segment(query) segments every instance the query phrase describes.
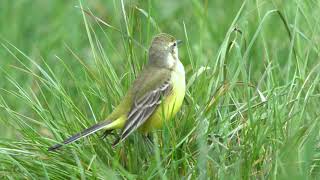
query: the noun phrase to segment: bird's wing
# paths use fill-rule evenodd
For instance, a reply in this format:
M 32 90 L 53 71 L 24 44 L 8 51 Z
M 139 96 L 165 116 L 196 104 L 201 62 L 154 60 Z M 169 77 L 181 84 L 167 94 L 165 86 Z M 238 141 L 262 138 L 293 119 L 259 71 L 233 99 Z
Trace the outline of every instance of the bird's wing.
M 172 88 L 170 81 L 170 71 L 166 70 L 159 70 L 159 69 L 155 71 L 151 71 L 153 73 L 146 73 L 146 71 L 141 74 L 140 78 L 138 78 L 134 84 L 133 91 L 135 95 L 131 108 L 130 112 L 128 114 L 128 118 L 120 136 L 114 143 L 115 145 L 122 141 L 126 138 L 134 131 L 142 125 L 153 113 L 156 108 L 161 104 L 161 100 L 171 92 Z M 150 69 L 147 69 L 147 72 L 150 72 Z

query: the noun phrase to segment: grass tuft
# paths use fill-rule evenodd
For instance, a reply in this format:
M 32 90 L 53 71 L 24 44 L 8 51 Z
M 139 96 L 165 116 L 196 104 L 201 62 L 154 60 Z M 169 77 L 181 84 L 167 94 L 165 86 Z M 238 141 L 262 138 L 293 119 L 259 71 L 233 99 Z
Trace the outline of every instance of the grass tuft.
M 319 3 L 313 0 L 307 1 L 294 0 L 289 2 L 252 0 L 238 1 L 133 1 L 43 1 L 39 0 L 31 1 L 13 1 L 5 0 L 0 2 L 0 62 L 0 177 L 4 179 L 65 179 L 70 177 L 80 179 L 267 179 L 318 179 L 320 170 L 319 128 L 320 68 L 319 35 L 320 31 L 319 16 Z M 186 70 L 187 92 L 183 106 L 178 115 L 161 130 L 153 132 L 155 145 L 150 147 L 139 133 L 135 133 L 115 149 L 111 147 L 114 137 L 100 138 L 99 134 L 88 137 L 67 146 L 57 152 L 48 152 L 47 147 L 104 119 L 120 101 L 147 60 L 147 50 L 153 36 L 160 32 L 170 33 L 185 42 L 178 52 Z

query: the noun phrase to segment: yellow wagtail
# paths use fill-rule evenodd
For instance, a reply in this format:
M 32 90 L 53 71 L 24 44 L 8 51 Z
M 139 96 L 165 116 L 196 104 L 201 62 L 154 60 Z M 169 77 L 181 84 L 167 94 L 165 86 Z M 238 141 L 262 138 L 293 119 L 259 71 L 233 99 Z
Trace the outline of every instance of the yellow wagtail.
M 94 133 L 102 129 L 106 130 L 105 135 L 115 129 L 122 129 L 120 136 L 116 140 L 113 144 L 113 146 L 123 141 L 134 131 L 139 128 L 145 135 L 154 128 L 161 128 L 164 120 L 170 119 L 177 113 L 181 106 L 185 95 L 185 73 L 184 68 L 178 57 L 178 50 L 177 46 L 181 43 L 181 40 L 176 40 L 173 36 L 162 33 L 155 36 L 152 41 L 149 51 L 149 58 L 148 62 L 131 87 L 121 102 L 107 118 L 103 121 L 86 129 L 79 133 L 72 136 L 61 143 L 53 146 L 48 149 L 50 151 L 56 150 L 62 146 L 70 143 Z

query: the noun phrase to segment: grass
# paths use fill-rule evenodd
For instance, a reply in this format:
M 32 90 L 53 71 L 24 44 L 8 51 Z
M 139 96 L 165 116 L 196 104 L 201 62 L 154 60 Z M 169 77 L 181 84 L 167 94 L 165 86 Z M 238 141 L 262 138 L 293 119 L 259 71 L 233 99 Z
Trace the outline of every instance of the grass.
M 0 1 L 0 80 L 0 179 L 63 179 L 67 178 L 80 179 L 255 179 L 317 179 L 319 175 L 320 156 L 319 143 L 319 101 L 320 97 L 319 56 L 319 2 L 314 0 L 305 1 L 295 0 L 286 2 L 275 0 L 215 1 L 118 1 L 21 1 Z M 147 60 L 147 50 L 153 35 L 161 32 L 167 32 L 185 41 L 178 54 L 186 69 L 188 90 L 183 107 L 176 117 L 162 129 L 153 133 L 155 144 L 151 153 L 140 134 L 136 133 L 115 149 L 110 148 L 113 137 L 102 140 L 96 135 L 85 138 L 54 153 L 46 151 L 49 146 L 101 120 L 108 115 L 119 102 Z

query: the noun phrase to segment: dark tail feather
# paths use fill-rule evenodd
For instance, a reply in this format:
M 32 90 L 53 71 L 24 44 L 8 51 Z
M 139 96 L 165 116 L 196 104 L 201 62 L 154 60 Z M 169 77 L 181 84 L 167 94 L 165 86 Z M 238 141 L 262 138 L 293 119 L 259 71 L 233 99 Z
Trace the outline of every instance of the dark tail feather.
M 81 132 L 76 134 L 65 140 L 64 140 L 62 144 L 57 144 L 48 148 L 48 151 L 54 151 L 58 149 L 64 145 L 71 143 L 81 138 L 85 137 L 98 131 L 104 128 L 104 127 L 112 122 L 107 120 L 97 124 L 93 125 L 93 126 L 86 129 Z

